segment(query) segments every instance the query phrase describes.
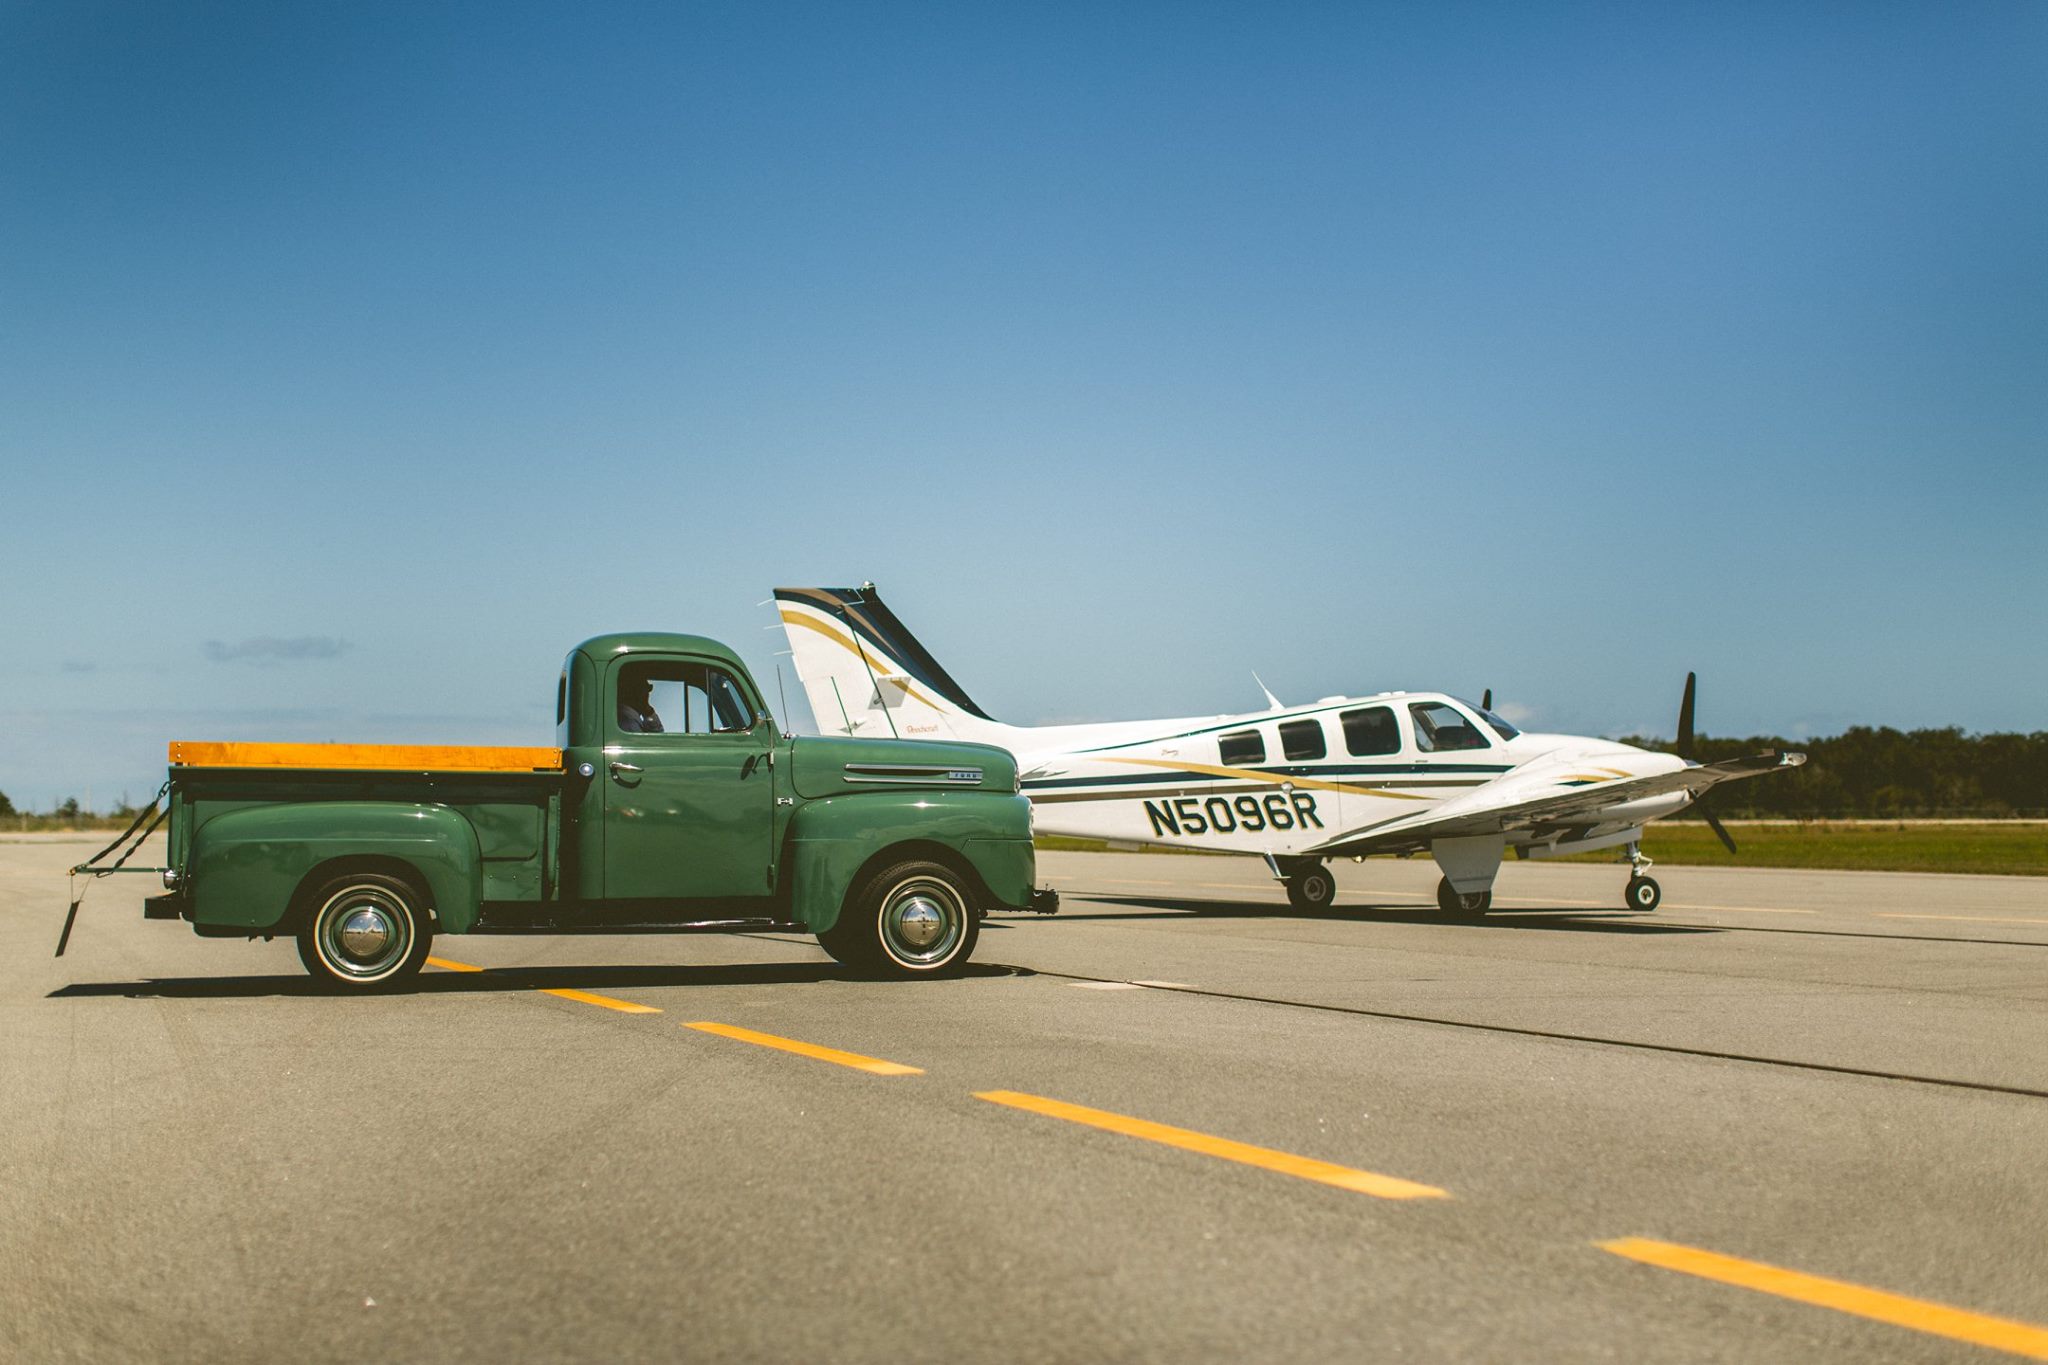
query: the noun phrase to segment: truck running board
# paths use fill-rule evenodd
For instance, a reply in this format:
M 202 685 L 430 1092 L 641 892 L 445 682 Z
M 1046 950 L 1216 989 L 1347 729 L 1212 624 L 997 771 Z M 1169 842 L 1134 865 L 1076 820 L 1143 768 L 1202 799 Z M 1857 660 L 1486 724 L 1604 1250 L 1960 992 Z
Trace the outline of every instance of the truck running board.
M 469 932 L 480 934 L 626 934 L 784 932 L 808 934 L 812 931 L 800 923 L 765 918 L 713 919 L 688 921 L 604 922 L 520 919 L 486 914 Z

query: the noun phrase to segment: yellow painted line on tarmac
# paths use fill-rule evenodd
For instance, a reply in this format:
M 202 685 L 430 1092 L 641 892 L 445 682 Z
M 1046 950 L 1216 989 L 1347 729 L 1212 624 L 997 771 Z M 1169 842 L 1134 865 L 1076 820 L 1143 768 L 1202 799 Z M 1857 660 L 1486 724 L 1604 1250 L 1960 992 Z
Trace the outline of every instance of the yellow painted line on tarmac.
M 629 1014 L 658 1014 L 663 1012 L 660 1008 L 569 988 L 537 988 L 539 992 L 581 1003 L 589 1004 Z M 426 964 L 445 970 L 476 973 L 486 971 L 483 967 L 430 956 L 425 959 Z
M 657 1014 L 663 1012 L 660 1008 L 568 988 L 543 988 L 542 993 L 582 1003 L 594 1005 L 628 1014 Z
M 1448 1192 L 1435 1187 L 1123 1115 L 1018 1092 L 1000 1090 L 975 1093 L 977 1098 L 997 1104 L 1068 1121 L 1386 1199 L 1449 1198 Z
M 683 1027 L 843 1066 L 877 1075 L 892 1076 L 925 1074 L 921 1068 L 868 1057 L 862 1055 L 712 1021 L 684 1023 Z
M 1934 914 L 1916 914 L 1893 912 L 1878 912 L 1876 917 L 1898 919 L 1950 921 L 1955 922 L 2027 924 L 2048 925 L 2048 919 L 2012 917 L 1946 915 Z
M 2048 1362 L 2048 1328 L 1885 1292 L 1850 1283 L 1671 1243 L 1639 1238 L 1625 1238 L 1596 1244 L 1605 1251 L 1638 1262 L 1931 1334 Z

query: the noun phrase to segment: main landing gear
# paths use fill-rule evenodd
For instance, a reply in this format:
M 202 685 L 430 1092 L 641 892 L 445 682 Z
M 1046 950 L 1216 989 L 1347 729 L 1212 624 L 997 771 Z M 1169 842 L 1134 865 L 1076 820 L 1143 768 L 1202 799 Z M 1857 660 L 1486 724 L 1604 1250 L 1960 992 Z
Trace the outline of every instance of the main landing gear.
M 1491 891 L 1461 894 L 1455 890 L 1448 877 L 1440 878 L 1437 890 L 1437 902 L 1440 910 L 1449 915 L 1476 917 L 1483 915 L 1490 909 Z
M 1328 908 L 1334 902 L 1335 888 L 1334 877 L 1322 860 L 1313 858 L 1270 858 L 1269 862 L 1275 875 L 1284 885 L 1290 905 L 1298 911 L 1320 911 Z
M 1655 911 L 1661 902 L 1661 888 L 1658 882 L 1646 874 L 1654 862 L 1642 854 L 1637 843 L 1631 842 L 1625 847 L 1632 871 L 1623 896 L 1625 908 L 1640 912 Z

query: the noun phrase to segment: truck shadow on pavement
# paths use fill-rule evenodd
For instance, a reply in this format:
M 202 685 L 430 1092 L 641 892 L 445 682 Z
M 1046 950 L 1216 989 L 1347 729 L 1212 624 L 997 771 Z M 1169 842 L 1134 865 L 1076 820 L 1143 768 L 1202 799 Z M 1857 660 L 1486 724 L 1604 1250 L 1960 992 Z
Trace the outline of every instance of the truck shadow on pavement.
M 1072 892 L 1067 906 L 1114 905 L 1149 911 L 1170 911 L 1208 918 L 1283 919 L 1424 925 L 1461 929 L 1508 929 L 1632 935 L 1717 934 L 1725 931 L 1714 927 L 1660 923 L 1625 910 L 1604 911 L 1579 908 L 1547 910 L 1542 908 L 1493 910 L 1479 917 L 1457 917 L 1431 907 L 1411 905 L 1339 906 L 1320 911 L 1299 911 L 1285 904 L 1091 894 Z M 1156 919 L 1157 915 L 1133 912 L 1075 913 L 1063 907 L 1056 921 Z
M 557 989 L 592 991 L 611 989 L 779 985 L 869 981 L 875 979 L 831 962 L 687 966 L 667 965 L 610 965 L 497 968 L 473 972 L 427 972 L 398 988 L 356 996 L 339 993 L 304 975 L 160 978 L 137 981 L 75 983 L 50 992 L 45 998 L 226 999 L 294 996 L 369 1000 L 418 995 L 501 993 Z M 945 980 L 1036 975 L 1031 970 L 996 964 L 972 964 Z M 892 981 L 887 984 L 898 987 L 917 983 Z

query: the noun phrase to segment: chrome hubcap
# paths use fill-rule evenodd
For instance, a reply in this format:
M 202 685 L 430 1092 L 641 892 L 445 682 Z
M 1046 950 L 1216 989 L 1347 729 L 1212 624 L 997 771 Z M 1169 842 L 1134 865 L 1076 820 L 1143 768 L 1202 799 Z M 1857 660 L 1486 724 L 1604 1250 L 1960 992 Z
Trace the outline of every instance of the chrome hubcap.
M 906 904 L 898 913 L 897 930 L 904 942 L 913 948 L 926 949 L 941 936 L 945 927 L 944 919 L 939 909 L 928 900 L 920 897 Z
M 380 886 L 347 887 L 327 901 L 316 914 L 314 938 L 321 958 L 335 973 L 357 980 L 373 980 L 396 971 L 412 949 L 414 930 L 411 913 L 393 893 Z
M 967 907 L 955 888 L 935 878 L 913 878 L 895 887 L 884 897 L 880 925 L 882 942 L 890 956 L 908 965 L 929 966 L 950 959 L 965 934 Z

